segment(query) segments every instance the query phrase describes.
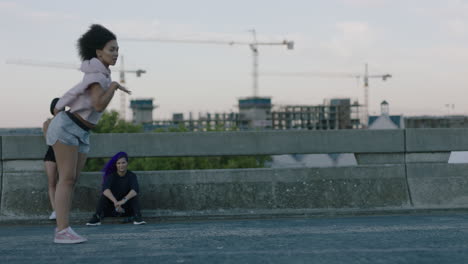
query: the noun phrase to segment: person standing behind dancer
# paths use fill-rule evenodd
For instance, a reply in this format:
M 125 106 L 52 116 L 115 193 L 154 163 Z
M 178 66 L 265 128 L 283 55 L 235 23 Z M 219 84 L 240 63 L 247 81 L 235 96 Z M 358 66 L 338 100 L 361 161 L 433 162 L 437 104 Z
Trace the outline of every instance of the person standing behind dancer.
M 47 133 L 47 145 L 52 146 L 56 156 L 59 178 L 55 195 L 55 206 L 57 227 L 55 231 L 54 243 L 84 243 L 87 239 L 77 234 L 69 225 L 69 215 L 72 202 L 74 187 L 83 168 L 90 148 L 89 143 L 89 130 L 95 127 L 104 111 L 113 97 L 117 88 L 130 94 L 130 91 L 111 79 L 110 65 L 115 65 L 118 59 L 119 49 L 116 37 L 112 32 L 100 25 L 94 24 L 79 38 L 77 47 L 82 61 L 81 70 L 84 74 L 82 81 L 66 92 L 59 100 L 54 111 L 56 117 L 51 121 Z M 67 105 L 71 110 L 63 111 Z
M 48 149 L 43 160 L 44 160 L 44 165 L 46 173 L 48 180 L 48 194 L 52 209 L 53 210 L 49 217 L 49 220 L 56 220 L 55 205 L 55 195 L 56 187 L 58 179 L 58 175 L 56 161 L 54 153 L 52 147 L 48 145 Z M 50 112 L 54 117 L 54 111 L 57 101 L 58 103 L 59 98 L 55 98 L 51 101 L 50 108 Z M 52 119 L 47 119 L 43 125 L 43 133 L 46 137 L 48 127 Z

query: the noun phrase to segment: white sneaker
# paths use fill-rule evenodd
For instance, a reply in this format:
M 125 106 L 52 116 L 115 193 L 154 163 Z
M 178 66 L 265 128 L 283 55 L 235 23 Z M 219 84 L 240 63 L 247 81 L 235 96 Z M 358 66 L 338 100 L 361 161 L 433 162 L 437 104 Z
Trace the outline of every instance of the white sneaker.
M 135 225 L 139 225 L 146 224 L 146 222 L 142 220 L 141 216 L 136 216 L 134 219 L 134 220 L 133 224 Z
M 67 227 L 67 228 L 55 233 L 54 243 L 69 244 L 73 244 L 85 242 L 88 240 L 74 232 L 71 227 Z
M 54 211 L 50 214 L 49 219 L 50 220 L 55 220 L 56 218 L 56 212 Z

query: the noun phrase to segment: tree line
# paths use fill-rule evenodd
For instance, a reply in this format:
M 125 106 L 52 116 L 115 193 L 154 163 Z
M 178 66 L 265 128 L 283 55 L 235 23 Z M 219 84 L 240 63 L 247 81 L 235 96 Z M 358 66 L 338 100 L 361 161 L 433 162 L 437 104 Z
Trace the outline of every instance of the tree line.
M 138 171 L 176 170 L 220 169 L 258 168 L 264 168 L 266 162 L 271 161 L 271 157 L 266 155 L 261 155 L 257 156 L 224 156 L 202 157 L 134 157 L 136 158 L 129 157 L 129 170 Z M 142 125 L 136 125 L 119 118 L 118 112 L 114 111 L 105 111 L 98 124 L 92 131 L 92 133 L 140 133 L 144 132 Z M 89 158 L 83 171 L 99 171 L 103 168 L 109 158 Z M 150 133 L 156 133 L 186 132 L 189 130 L 182 125 L 176 128 L 162 129 L 156 129 Z M 221 129 L 217 130 L 212 130 L 212 132 L 221 131 Z

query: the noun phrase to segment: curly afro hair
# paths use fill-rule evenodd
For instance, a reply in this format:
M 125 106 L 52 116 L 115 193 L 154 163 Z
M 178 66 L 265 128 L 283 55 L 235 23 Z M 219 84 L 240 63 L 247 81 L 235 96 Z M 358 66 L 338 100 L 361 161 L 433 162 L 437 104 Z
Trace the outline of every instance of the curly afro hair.
M 78 40 L 77 46 L 80 58 L 84 61 L 85 60 L 89 60 L 97 56 L 96 54 L 96 50 L 100 50 L 104 48 L 104 47 L 109 41 L 117 39 L 114 33 L 102 26 L 98 24 L 94 24 L 90 26 L 88 31 L 81 36 Z

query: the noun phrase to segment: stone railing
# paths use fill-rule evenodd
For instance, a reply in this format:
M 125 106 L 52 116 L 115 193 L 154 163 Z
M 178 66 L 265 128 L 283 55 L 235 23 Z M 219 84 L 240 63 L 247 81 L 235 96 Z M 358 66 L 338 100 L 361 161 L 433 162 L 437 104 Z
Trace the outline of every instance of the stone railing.
M 468 164 L 447 164 L 451 151 L 468 150 L 468 129 L 407 129 L 402 130 L 357 130 L 309 131 L 227 132 L 113 134 L 93 134 L 91 138 L 92 149 L 89 157 L 109 157 L 120 151 L 125 151 L 132 157 L 222 156 L 227 155 L 259 155 L 337 153 L 354 153 L 357 161 L 357 166 L 318 168 L 279 168 L 211 170 L 153 171 L 136 172 L 139 179 L 143 212 L 155 216 L 211 216 L 302 214 L 318 211 L 349 210 L 391 210 L 421 208 L 464 208 L 468 201 Z M 1 136 L 0 141 L 0 172 L 1 186 L 0 215 L 14 217 L 46 215 L 50 210 L 47 193 L 47 182 L 42 159 L 46 149 L 43 136 Z M 93 211 L 99 194 L 101 179 L 100 172 L 87 172 L 82 174 L 76 187 L 73 208 L 74 213 L 88 213 Z

